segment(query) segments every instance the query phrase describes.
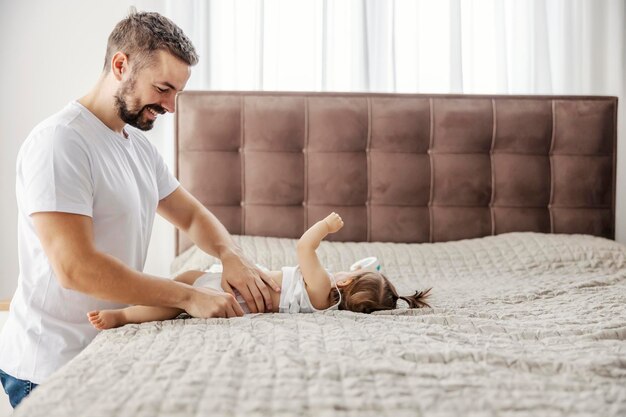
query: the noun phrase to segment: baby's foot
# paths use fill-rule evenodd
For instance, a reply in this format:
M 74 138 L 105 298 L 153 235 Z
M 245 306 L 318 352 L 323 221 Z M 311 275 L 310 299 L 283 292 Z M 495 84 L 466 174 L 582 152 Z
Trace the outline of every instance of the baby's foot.
M 120 309 L 121 310 L 109 310 L 93 311 L 88 313 L 89 320 L 94 327 L 99 330 L 103 330 L 122 326 L 128 323 L 125 316 L 124 311 Z
M 327 224 L 329 229 L 329 233 L 334 233 L 341 229 L 343 227 L 344 223 L 340 216 L 337 213 L 333 212 L 324 219 Z

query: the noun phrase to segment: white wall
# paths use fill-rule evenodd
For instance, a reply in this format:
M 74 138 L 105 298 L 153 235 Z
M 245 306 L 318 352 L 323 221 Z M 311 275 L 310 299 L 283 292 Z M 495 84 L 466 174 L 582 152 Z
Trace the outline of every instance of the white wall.
M 139 1 L 117 0 L 98 1 L 88 0 L 32 0 L 24 1 L 0 0 L 0 223 L 0 300 L 9 299 L 15 291 L 18 274 L 17 247 L 17 209 L 15 197 L 15 163 L 18 150 L 32 128 L 39 122 L 59 110 L 67 103 L 84 95 L 93 85 L 99 76 L 103 63 L 107 39 L 115 24 L 125 16 L 130 5 L 135 4 L 140 10 L 154 10 L 161 5 L 161 1 Z M 155 224 L 146 271 L 154 274 L 167 275 L 173 252 L 173 233 L 169 225 L 160 220 Z M 171 157 L 171 141 L 167 143 L 164 130 L 173 124 L 162 122 L 147 135 L 164 155 Z

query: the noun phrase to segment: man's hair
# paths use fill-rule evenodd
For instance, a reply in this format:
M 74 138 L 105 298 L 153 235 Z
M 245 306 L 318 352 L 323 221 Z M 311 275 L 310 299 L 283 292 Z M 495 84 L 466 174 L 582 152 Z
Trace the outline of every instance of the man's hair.
M 129 62 L 133 62 L 134 70 L 142 68 L 149 63 L 157 51 L 164 50 L 172 54 L 191 66 L 197 64 L 198 56 L 193 45 L 189 39 L 177 25 L 169 19 L 155 12 L 139 12 L 133 7 L 126 18 L 122 20 L 115 26 L 108 39 L 107 47 L 103 71 L 107 72 L 110 68 L 110 63 L 114 54 L 120 51 L 128 56 Z

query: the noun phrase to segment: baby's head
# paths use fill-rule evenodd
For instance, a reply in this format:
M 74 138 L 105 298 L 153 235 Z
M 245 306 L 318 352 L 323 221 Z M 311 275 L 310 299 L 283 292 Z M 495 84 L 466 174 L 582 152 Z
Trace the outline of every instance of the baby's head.
M 338 289 L 341 293 L 341 302 L 339 305 L 339 310 L 348 310 L 361 313 L 370 313 L 381 310 L 390 310 L 395 309 L 398 299 L 402 299 L 408 303 L 410 308 L 431 307 L 423 300 L 428 296 L 431 289 L 424 291 L 416 291 L 414 295 L 408 296 L 399 296 L 393 284 L 382 274 L 378 272 L 356 272 L 339 272 L 334 275 L 338 290 L 334 287 L 331 292 L 331 304 L 336 304 L 339 300 Z

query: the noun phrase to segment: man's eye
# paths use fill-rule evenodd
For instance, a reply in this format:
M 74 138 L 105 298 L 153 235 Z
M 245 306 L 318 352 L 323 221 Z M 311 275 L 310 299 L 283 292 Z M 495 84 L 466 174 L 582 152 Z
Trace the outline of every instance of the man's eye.
M 163 89 L 157 86 L 156 88 L 159 93 L 163 93 L 167 91 L 166 89 Z

